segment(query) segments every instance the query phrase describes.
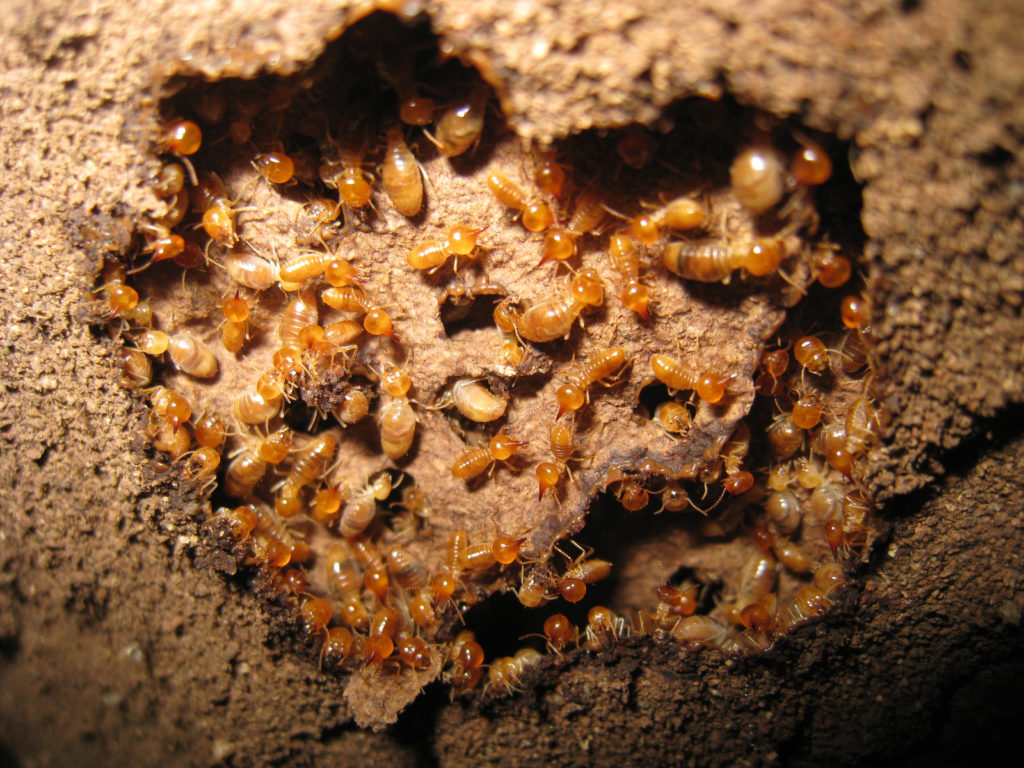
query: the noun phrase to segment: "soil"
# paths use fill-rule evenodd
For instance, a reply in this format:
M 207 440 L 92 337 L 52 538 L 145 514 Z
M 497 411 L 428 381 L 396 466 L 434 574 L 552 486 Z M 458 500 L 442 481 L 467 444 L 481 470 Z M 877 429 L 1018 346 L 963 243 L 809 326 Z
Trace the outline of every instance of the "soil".
M 270 1 L 256 9 L 192 2 L 145 8 L 123 2 L 9 4 L 1 23 L 0 144 L 5 161 L 0 351 L 0 762 L 28 766 L 129 762 L 141 765 L 404 764 L 957 764 L 1006 752 L 1022 691 L 1021 573 L 1024 365 L 1021 144 L 1024 133 L 1024 66 L 1020 63 L 1022 8 L 1015 2 L 789 3 L 520 3 L 510 12 L 496 3 L 389 3 L 396 12 L 426 11 L 443 48 L 473 63 L 498 91 L 514 131 L 530 139 L 657 119 L 665 106 L 687 95 L 728 96 L 850 141 L 853 174 L 861 182 L 872 300 L 877 310 L 885 402 L 893 416 L 883 446 L 873 453 L 870 480 L 892 530 L 860 571 L 844 606 L 795 633 L 769 654 L 745 662 L 639 639 L 606 654 L 549 659 L 518 697 L 454 702 L 432 686 L 387 730 L 358 729 L 339 685 L 281 643 L 257 598 L 194 564 L 196 509 L 154 478 L 137 436 L 143 411 L 118 387 L 113 345 L 87 323 L 98 258 L 127 244 L 129 217 L 150 203 L 140 182 L 154 167 L 147 140 L 154 108 L 171 74 L 196 73 L 212 78 L 295 71 L 371 7 L 313 1 L 298 6 Z

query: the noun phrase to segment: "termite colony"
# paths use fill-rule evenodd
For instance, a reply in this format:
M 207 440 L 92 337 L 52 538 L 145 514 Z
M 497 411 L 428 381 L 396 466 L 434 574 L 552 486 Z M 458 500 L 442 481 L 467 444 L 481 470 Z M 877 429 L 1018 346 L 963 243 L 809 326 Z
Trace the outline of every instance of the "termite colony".
M 490 88 L 459 62 L 439 56 L 424 32 L 376 14 L 356 25 L 308 71 L 293 77 L 185 85 L 160 107 L 159 168 L 147 182 L 161 203 L 139 227 L 135 247 L 123 260 L 106 262 L 95 295 L 109 327 L 123 339 L 123 382 L 151 406 L 146 430 L 159 472 L 172 471 L 212 501 L 201 527 L 207 545 L 226 552 L 273 603 L 287 607 L 297 636 L 323 669 L 381 686 L 390 707 L 400 708 L 427 682 L 441 676 L 457 691 L 514 691 L 548 653 L 599 651 L 638 634 L 742 655 L 762 651 L 800 624 L 825 612 L 873 537 L 873 506 L 857 474 L 882 425 L 872 353 L 871 310 L 855 289 L 856 212 L 818 209 L 822 184 L 833 200 L 853 184 L 833 178 L 831 140 L 724 100 L 692 99 L 668 109 L 660 125 L 593 132 L 542 147 L 524 144 L 507 129 Z M 502 591 L 535 613 L 498 653 L 487 647 L 473 608 Z M 349 700 L 359 711 L 364 685 Z

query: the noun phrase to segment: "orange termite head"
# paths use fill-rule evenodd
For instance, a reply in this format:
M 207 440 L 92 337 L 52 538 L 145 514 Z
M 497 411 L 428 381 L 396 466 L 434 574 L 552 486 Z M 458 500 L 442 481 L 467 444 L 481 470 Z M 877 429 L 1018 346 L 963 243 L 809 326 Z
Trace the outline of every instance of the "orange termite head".
M 528 445 L 528 441 L 514 440 L 502 431 L 491 438 L 489 445 L 492 457 L 496 460 L 506 460 L 512 456 L 520 447 Z
M 542 500 L 544 494 L 548 489 L 557 485 L 560 474 L 558 467 L 554 464 L 550 462 L 542 462 L 537 466 L 536 473 L 539 486 L 538 501 Z

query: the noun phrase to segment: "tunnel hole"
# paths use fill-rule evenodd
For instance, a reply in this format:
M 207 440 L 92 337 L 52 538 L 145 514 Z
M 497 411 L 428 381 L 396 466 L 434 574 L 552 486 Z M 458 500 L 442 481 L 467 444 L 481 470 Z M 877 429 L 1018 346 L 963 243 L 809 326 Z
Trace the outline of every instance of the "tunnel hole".
M 457 343 L 463 341 L 471 343 L 478 336 L 477 331 L 493 331 L 494 327 L 493 313 L 496 306 L 504 298 L 500 293 L 490 295 L 475 295 L 457 298 L 449 296 L 441 306 L 441 320 L 448 338 Z

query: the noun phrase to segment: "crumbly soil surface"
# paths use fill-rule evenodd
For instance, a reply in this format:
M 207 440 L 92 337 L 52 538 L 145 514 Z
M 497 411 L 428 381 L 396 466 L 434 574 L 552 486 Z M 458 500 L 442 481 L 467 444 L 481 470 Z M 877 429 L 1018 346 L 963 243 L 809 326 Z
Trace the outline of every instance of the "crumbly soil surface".
M 113 345 L 89 326 L 91 289 L 104 238 L 121 248 L 128 229 L 108 224 L 147 206 L 141 180 L 152 171 L 147 121 L 170 73 L 197 73 L 210 78 L 296 71 L 370 7 L 314 2 L 231 9 L 200 1 L 145 8 L 118 2 L 13 4 L 2 17 L 0 124 L 3 173 L 0 363 L 0 762 L 29 766 L 123 762 L 145 765 L 280 764 L 766 764 L 949 763 L 996 754 L 1012 732 L 1006 719 L 1021 706 L 1021 514 L 1024 260 L 1020 259 L 1024 109 L 1019 4 L 947 2 L 853 4 L 781 3 L 522 3 L 515 6 L 452 2 L 391 8 L 427 12 L 443 48 L 474 64 L 497 90 L 512 128 L 524 138 L 556 138 L 576 131 L 656 120 L 664 107 L 685 96 L 722 94 L 848 140 L 853 174 L 864 186 L 862 218 L 891 426 L 872 461 L 870 480 L 892 530 L 860 571 L 842 606 L 762 657 L 741 661 L 639 639 L 609 653 L 550 659 L 518 697 L 450 702 L 446 689 L 430 688 L 388 730 L 359 730 L 339 685 L 283 643 L 256 598 L 193 562 L 196 509 L 154 478 L 140 450 L 142 409 L 118 387 Z

